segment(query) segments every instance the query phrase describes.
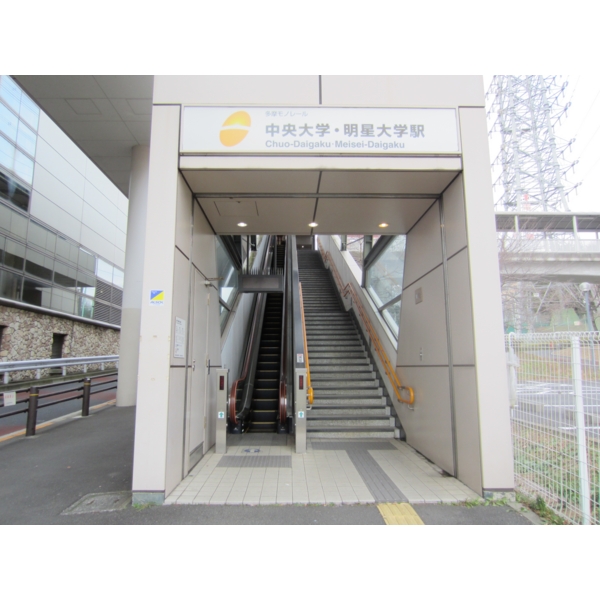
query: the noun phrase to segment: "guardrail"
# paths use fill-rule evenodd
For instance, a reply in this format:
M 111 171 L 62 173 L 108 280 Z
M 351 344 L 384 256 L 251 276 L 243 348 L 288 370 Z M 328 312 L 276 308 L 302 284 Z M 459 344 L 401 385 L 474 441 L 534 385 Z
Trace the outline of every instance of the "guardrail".
M 555 333 L 507 334 L 505 340 L 510 397 L 512 433 L 515 465 L 515 485 L 517 490 L 533 500 L 541 501 L 568 522 L 586 524 L 600 524 L 600 332 L 556 332 Z
M 1 414 L 0 419 L 7 418 L 19 414 L 27 413 L 26 432 L 26 437 L 35 436 L 37 424 L 37 414 L 40 409 L 69 401 L 81 399 L 82 403 L 81 415 L 85 417 L 89 416 L 91 394 L 117 389 L 118 374 L 105 376 L 100 374 L 92 378 L 87 377 L 69 382 L 62 382 L 40 386 L 33 386 L 25 392 L 24 398 L 16 399 L 17 392 L 11 392 L 15 394 L 14 403 L 6 404 L 6 392 L 3 396 L 1 408 L 14 405 L 26 404 L 26 406 Z M 61 390 L 51 393 L 40 394 L 40 390 L 47 390 L 51 388 L 62 387 L 75 383 L 82 383 L 79 387 L 73 389 Z M 66 397 L 40 403 L 42 401 L 62 395 Z M 108 384 L 112 386 L 93 390 L 94 385 L 97 388 Z M 100 378 L 104 379 L 111 378 L 107 381 L 92 381 Z
M 367 332 L 383 365 L 386 374 L 391 384 L 397 398 L 401 402 L 410 405 L 414 404 L 414 392 L 412 388 L 407 386 L 403 386 L 400 381 L 366 312 L 358 295 L 351 284 L 349 282 L 345 287 L 330 253 L 325 252 L 319 240 L 319 247 L 325 263 L 328 265 L 332 272 L 338 288 L 343 297 L 351 296 L 355 306 L 367 330 Z M 408 393 L 408 399 L 403 395 Z
M 306 329 L 305 317 L 303 304 L 302 285 L 299 283 L 300 304 L 301 308 L 302 323 L 303 337 L 305 356 L 305 360 L 307 376 L 307 398 L 309 405 L 312 405 L 314 401 L 314 391 L 312 387 L 311 381 L 309 361 L 309 357 L 307 340 Z
M 87 367 L 91 364 L 100 364 L 103 371 L 107 363 L 116 363 L 116 367 L 118 368 L 119 355 L 104 355 L 106 356 L 78 357 L 54 359 L 45 359 L 21 361 L 4 362 L 0 362 L 0 372 L 3 376 L 3 384 L 7 385 L 10 381 L 10 372 L 29 370 L 36 371 L 36 379 L 40 379 L 42 369 L 62 368 L 62 376 L 66 375 L 66 367 L 83 365 L 83 372 L 87 374 Z

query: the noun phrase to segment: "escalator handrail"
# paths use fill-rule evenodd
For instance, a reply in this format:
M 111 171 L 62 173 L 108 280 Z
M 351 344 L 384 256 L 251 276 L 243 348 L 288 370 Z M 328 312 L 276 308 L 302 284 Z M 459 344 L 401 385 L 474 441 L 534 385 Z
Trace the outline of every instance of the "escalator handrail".
M 282 320 L 280 368 L 279 393 L 279 420 L 280 426 L 284 426 L 287 421 L 287 314 L 288 312 L 286 303 L 288 295 L 288 284 L 287 277 L 288 271 L 287 267 L 289 246 L 289 236 L 286 236 L 283 277 L 284 284 L 283 289 Z
M 261 332 L 262 316 L 264 312 L 266 293 L 259 293 L 256 302 L 249 334 L 244 363 L 241 376 L 233 382 L 230 393 L 228 409 L 230 422 L 237 425 L 246 407 L 243 404 L 241 411 L 237 413 L 237 391 L 240 386 L 245 383 L 251 370 L 253 354 L 252 350 L 258 346 L 257 342 Z M 270 262 L 272 258 L 272 247 L 273 235 L 270 239 L 261 266 L 261 273 L 266 274 L 269 268 Z

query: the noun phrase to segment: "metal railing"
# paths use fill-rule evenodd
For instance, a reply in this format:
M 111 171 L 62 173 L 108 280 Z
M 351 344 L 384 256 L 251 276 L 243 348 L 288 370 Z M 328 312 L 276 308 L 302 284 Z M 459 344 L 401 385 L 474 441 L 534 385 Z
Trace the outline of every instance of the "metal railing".
M 522 239 L 512 238 L 509 242 L 499 239 L 499 250 L 509 253 L 595 253 L 600 252 L 600 240 L 594 239 L 528 239 L 526 238 Z
M 568 522 L 600 525 L 600 332 L 579 333 L 567 332 L 530 334 L 509 334 L 505 336 L 511 409 L 511 419 L 515 467 L 516 490 L 533 499 L 541 498 L 546 505 Z
M 358 313 L 364 324 L 368 335 L 378 355 L 398 401 L 410 405 L 414 404 L 414 392 L 412 388 L 407 386 L 402 385 L 372 324 L 369 317 L 364 308 L 358 295 L 350 283 L 344 285 L 336 266 L 330 253 L 325 251 L 319 240 L 319 247 L 325 264 L 332 272 L 340 293 L 344 298 L 350 295 Z M 408 397 L 404 396 L 408 393 Z
M 44 408 L 65 402 L 82 399 L 81 415 L 85 417 L 89 416 L 91 396 L 95 393 L 110 391 L 117 388 L 118 375 L 98 375 L 93 378 L 87 377 L 83 379 L 40 386 L 33 386 L 27 390 L 19 392 L 4 393 L 1 408 L 5 408 L 9 406 L 15 406 L 16 408 L 4 413 L 0 413 L 0 419 L 11 417 L 20 414 L 27 413 L 26 430 L 26 437 L 34 436 L 36 432 L 38 411 Z M 53 388 L 69 386 L 76 382 L 82 385 L 72 389 L 60 390 L 48 393 L 41 393 Z M 7 399 L 8 394 L 13 394 L 14 401 L 8 404 Z M 104 381 L 91 381 L 103 378 Z M 94 387 L 99 388 L 102 385 L 102 389 L 93 389 Z M 109 385 L 111 387 L 103 387 Z
M 117 369 L 118 366 L 119 355 L 107 355 L 105 356 L 80 357 L 53 359 L 45 359 L 7 362 L 0 362 L 0 373 L 3 377 L 3 385 L 10 383 L 10 373 L 18 371 L 35 371 L 35 379 L 40 379 L 42 370 L 49 369 L 61 368 L 62 376 L 66 375 L 66 371 L 67 367 L 83 366 L 83 372 L 86 373 L 90 364 L 100 364 L 101 370 L 105 370 L 105 365 L 109 363 L 115 363 Z

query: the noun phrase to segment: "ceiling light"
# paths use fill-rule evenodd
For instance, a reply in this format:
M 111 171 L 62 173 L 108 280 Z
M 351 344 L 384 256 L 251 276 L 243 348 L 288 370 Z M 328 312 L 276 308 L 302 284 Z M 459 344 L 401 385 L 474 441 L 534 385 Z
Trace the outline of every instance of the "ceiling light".
M 390 225 L 389 224 L 384 222 L 379 224 L 379 228 L 386 228 Z
M 319 226 L 318 225 L 318 223 L 314 222 L 312 222 L 307 225 L 312 228 Z
M 237 224 L 239 228 L 240 227 L 246 227 L 247 225 L 247 223 L 243 222 L 241 222 Z

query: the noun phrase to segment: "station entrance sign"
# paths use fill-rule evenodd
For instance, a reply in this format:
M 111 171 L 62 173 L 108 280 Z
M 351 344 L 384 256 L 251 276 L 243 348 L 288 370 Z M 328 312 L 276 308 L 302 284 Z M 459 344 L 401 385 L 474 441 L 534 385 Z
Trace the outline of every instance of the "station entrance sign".
M 386 155 L 409 154 L 456 154 L 460 153 L 456 110 L 452 108 L 345 108 L 319 107 L 217 107 L 185 106 L 183 110 L 181 137 L 181 154 L 188 154 L 371 154 Z

